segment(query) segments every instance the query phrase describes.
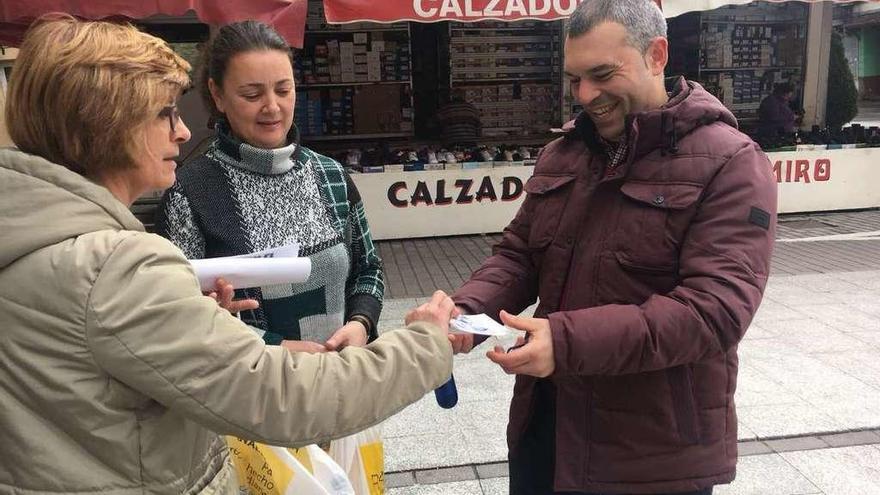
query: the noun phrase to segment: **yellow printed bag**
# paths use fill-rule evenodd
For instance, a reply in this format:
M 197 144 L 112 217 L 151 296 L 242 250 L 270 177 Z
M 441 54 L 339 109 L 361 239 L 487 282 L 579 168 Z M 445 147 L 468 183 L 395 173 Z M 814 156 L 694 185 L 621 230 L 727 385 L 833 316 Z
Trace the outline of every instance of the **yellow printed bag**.
M 381 424 L 341 439 L 331 441 L 329 451 L 330 455 L 347 475 L 356 495 L 384 495 L 385 491 L 384 474 L 384 454 Z
M 325 452 L 316 445 L 311 445 L 298 449 L 290 449 L 263 444 L 235 437 L 229 436 L 226 438 L 238 477 L 240 494 L 246 495 L 356 495 L 354 489 L 348 479 L 345 471 Z

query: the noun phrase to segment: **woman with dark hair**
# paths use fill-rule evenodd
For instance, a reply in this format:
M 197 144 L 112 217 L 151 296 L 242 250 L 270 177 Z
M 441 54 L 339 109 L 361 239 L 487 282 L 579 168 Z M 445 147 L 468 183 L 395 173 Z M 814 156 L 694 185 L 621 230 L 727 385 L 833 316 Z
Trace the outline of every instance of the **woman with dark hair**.
M 349 435 L 385 419 L 445 381 L 451 372 L 451 352 L 446 329 L 454 303 L 441 292 L 407 317 L 408 328 L 386 333 L 369 347 L 315 355 L 267 345 L 245 325 L 201 292 L 191 265 L 168 240 L 147 233 L 128 208 L 142 194 L 173 184 L 179 147 L 191 137 L 175 105 L 183 89 L 189 85 L 188 64 L 161 41 L 130 26 L 55 16 L 38 21 L 25 35 L 10 83 L 5 117 L 15 148 L 0 150 L 0 329 L 0 440 L 7 448 L 0 463 L 0 493 L 238 494 L 238 484 L 223 434 L 276 445 L 295 447 Z
M 374 247 L 358 191 L 339 163 L 300 145 L 293 121 L 295 90 L 291 52 L 285 41 L 270 27 L 254 20 L 224 25 L 206 47 L 202 63 L 200 87 L 206 105 L 218 119 L 217 136 L 206 152 L 181 168 L 177 183 L 168 191 L 158 212 L 157 231 L 180 247 L 189 259 L 252 253 L 296 243 L 300 248 L 300 255 L 312 259 L 313 277 L 307 284 L 270 286 L 242 291 L 245 296 L 259 302 L 259 308 L 240 312 L 243 320 L 258 331 L 266 342 L 308 352 L 336 351 L 347 346 L 362 346 L 376 337 L 384 290 L 381 262 Z

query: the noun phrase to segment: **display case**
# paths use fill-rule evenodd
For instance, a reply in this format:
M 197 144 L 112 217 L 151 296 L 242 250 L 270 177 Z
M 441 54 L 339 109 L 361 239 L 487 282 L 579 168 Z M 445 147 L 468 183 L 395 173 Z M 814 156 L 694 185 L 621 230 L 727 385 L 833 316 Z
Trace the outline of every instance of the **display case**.
M 304 45 L 295 55 L 295 75 L 297 82 L 297 96 L 295 118 L 304 142 L 413 137 L 412 71 L 409 24 L 405 23 L 386 24 L 362 23 L 335 25 L 326 23 L 321 2 L 310 2 Z
M 669 34 L 671 43 L 670 74 L 682 74 L 701 83 L 734 113 L 740 121 L 746 123 L 756 120 L 761 101 L 772 92 L 775 84 L 790 82 L 795 89 L 795 104 L 801 106 L 806 52 L 808 6 L 793 2 L 781 4 L 756 2 L 745 5 L 724 7 L 709 11 L 684 15 L 670 21 Z
M 463 93 L 465 100 L 476 107 L 481 113 L 483 137 L 545 135 L 549 129 L 558 126 L 561 119 L 562 57 L 562 21 L 549 22 L 529 20 L 514 22 L 486 21 L 471 23 L 449 22 L 449 85 L 451 90 Z

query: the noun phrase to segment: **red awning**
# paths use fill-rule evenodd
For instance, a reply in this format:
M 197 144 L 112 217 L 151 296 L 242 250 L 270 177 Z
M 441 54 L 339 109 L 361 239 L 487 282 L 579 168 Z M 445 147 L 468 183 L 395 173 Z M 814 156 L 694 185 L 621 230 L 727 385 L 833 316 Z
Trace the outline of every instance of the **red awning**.
M 16 46 L 30 23 L 39 16 L 49 12 L 65 12 L 81 18 L 93 20 L 111 18 L 143 19 L 158 14 L 182 16 L 193 10 L 199 20 L 207 24 L 220 25 L 247 19 L 260 20 L 274 27 L 292 46 L 302 47 L 307 9 L 307 0 L 7 0 L 0 3 L 0 44 Z
M 370 2 L 363 0 L 324 0 L 324 8 L 327 21 L 331 23 L 341 23 L 361 21 L 384 22 L 411 21 L 424 22 L 495 20 L 512 21 L 526 19 L 554 20 L 568 17 L 573 12 L 580 0 L 403 0 Z
M 468 21 L 491 20 L 513 21 L 527 19 L 555 20 L 568 17 L 582 0 L 388 0 L 384 1 L 350 0 L 323 0 L 325 15 L 329 23 L 342 23 L 368 21 L 387 23 L 402 21 L 432 22 L 447 21 Z M 689 11 L 708 10 L 731 4 L 745 4 L 753 0 L 655 0 L 662 8 L 666 17 L 673 17 Z M 880 0 L 830 0 L 839 3 L 863 1 L 876 2 Z M 820 0 L 801 0 L 805 1 L 822 1 Z

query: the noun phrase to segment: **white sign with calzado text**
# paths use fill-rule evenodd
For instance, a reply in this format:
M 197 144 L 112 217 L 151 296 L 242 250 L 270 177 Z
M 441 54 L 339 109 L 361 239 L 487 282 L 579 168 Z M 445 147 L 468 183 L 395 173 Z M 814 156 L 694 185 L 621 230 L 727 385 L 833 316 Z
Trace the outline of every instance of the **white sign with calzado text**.
M 860 149 L 848 149 L 782 152 L 768 153 L 779 188 L 778 211 L 784 213 L 830 211 L 880 207 L 880 148 L 864 148 Z
M 514 166 L 483 169 L 372 173 L 351 175 L 364 202 L 373 239 L 391 239 L 499 232 L 510 222 L 525 197 L 524 184 L 532 174 L 534 166 Z
M 352 177 L 363 199 L 373 238 L 379 240 L 501 232 L 512 219 L 525 197 L 523 187 L 535 168 L 531 165 L 485 169 L 356 174 Z M 778 187 L 778 212 L 783 213 L 830 211 L 880 207 L 880 148 L 865 148 L 767 153 Z

